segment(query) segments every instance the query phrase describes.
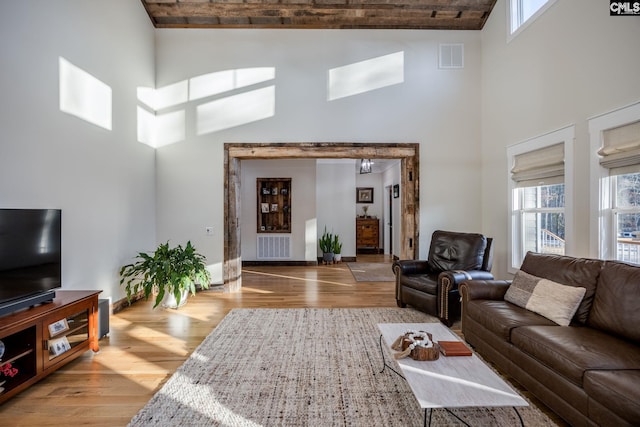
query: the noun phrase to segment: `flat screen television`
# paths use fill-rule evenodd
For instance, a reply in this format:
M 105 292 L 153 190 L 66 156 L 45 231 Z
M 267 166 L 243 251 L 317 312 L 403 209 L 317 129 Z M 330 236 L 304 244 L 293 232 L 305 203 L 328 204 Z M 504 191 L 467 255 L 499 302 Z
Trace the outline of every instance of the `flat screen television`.
M 61 287 L 61 264 L 62 260 L 61 241 L 61 210 L 55 209 L 0 209 L 0 316 L 25 308 L 53 300 L 56 289 Z

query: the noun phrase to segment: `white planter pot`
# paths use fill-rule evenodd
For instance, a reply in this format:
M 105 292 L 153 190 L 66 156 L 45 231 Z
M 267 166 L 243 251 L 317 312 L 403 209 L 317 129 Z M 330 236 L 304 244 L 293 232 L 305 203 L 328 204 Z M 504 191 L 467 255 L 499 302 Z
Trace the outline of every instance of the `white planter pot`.
M 175 297 L 173 293 L 167 291 L 164 296 L 162 303 L 162 307 L 176 309 L 186 304 L 189 293 L 188 289 L 181 292 L 180 304 L 178 305 Z
M 334 254 L 334 262 L 339 263 L 337 262 L 341 262 L 341 254 Z

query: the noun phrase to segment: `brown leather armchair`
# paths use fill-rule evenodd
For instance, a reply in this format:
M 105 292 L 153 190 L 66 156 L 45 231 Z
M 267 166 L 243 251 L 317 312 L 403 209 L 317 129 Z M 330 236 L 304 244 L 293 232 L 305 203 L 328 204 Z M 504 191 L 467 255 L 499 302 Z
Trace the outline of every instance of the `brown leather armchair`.
M 460 318 L 461 306 L 458 288 L 458 284 L 465 280 L 491 280 L 495 277 L 490 273 L 492 266 L 492 239 L 476 233 L 462 233 L 437 230 L 433 234 L 427 260 L 398 260 L 393 263 L 392 268 L 396 277 L 396 298 L 398 307 L 404 307 L 408 304 L 415 308 L 437 317 L 448 326 Z

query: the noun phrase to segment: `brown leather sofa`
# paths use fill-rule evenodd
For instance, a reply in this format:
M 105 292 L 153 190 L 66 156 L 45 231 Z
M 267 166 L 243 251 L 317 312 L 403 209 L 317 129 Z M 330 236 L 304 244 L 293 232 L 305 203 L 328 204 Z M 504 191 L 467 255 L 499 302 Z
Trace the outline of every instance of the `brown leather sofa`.
M 460 318 L 460 301 L 458 289 L 458 284 L 464 280 L 471 279 L 494 279 L 490 271 L 492 267 L 492 239 L 476 233 L 466 233 L 437 230 L 433 233 L 427 260 L 396 260 L 392 266 L 396 279 L 396 298 L 398 307 L 404 307 L 408 304 L 419 310 L 438 317 L 444 323 L 450 325 Z
M 459 286 L 462 297 L 462 331 L 466 340 L 478 353 L 496 364 L 498 368 L 521 384 L 572 426 L 623 426 L 640 425 L 640 267 L 620 262 L 527 253 L 520 270 L 532 275 L 566 285 L 586 288 L 586 292 L 569 326 L 561 326 L 542 316 L 503 300 L 512 281 L 465 281 Z

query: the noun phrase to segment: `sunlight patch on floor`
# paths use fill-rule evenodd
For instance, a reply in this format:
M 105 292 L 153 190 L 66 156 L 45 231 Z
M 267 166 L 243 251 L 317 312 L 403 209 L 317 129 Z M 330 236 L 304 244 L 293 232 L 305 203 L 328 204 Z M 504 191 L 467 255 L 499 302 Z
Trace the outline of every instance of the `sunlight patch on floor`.
M 311 279 L 275 274 L 243 269 L 243 273 L 248 274 L 253 274 L 274 277 L 285 278 L 285 279 L 301 281 L 317 283 L 330 284 L 347 287 L 352 287 L 355 285 L 351 284 L 343 283 L 323 280 Z
M 272 294 L 275 292 L 265 290 L 247 287 L 243 286 L 242 289 L 243 292 L 257 293 L 264 294 Z

